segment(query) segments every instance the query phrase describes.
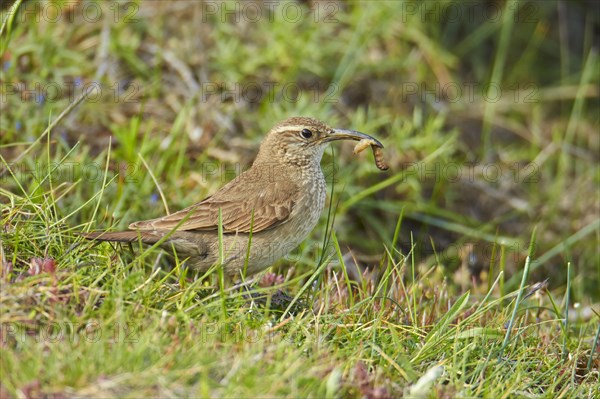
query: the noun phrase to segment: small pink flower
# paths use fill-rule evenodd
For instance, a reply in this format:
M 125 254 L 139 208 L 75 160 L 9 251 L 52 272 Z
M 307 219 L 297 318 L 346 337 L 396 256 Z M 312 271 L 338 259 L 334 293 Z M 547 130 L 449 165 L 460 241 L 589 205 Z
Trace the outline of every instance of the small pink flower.
M 30 268 L 28 273 L 33 276 L 38 275 L 42 273 L 47 273 L 54 274 L 56 270 L 56 263 L 54 259 L 50 258 L 42 258 L 34 257 L 30 259 Z

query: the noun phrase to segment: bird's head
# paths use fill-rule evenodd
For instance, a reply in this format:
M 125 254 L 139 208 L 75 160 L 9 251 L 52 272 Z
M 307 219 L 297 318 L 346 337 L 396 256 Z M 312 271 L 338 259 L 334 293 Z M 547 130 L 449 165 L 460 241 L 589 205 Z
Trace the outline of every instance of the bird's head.
M 357 131 L 331 128 L 323 122 L 312 118 L 304 117 L 290 117 L 280 122 L 271 129 L 261 145 L 257 158 L 258 162 L 282 162 L 293 165 L 299 166 L 315 164 L 319 164 L 327 143 L 338 140 L 352 140 L 359 141 L 365 139 L 372 140 L 381 147 L 383 147 L 379 141 L 368 135 Z

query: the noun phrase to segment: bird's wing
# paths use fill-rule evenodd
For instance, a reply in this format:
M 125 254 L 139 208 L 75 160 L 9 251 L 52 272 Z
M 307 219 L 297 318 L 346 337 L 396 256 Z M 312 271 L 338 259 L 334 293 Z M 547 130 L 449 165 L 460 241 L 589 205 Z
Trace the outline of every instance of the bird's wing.
M 130 229 L 145 230 L 167 229 L 188 230 L 218 230 L 219 210 L 221 209 L 223 233 L 239 233 L 258 232 L 269 229 L 284 223 L 288 220 L 294 207 L 298 186 L 281 177 L 275 181 L 256 179 L 243 174 L 236 179 L 226 185 L 214 194 L 201 202 L 170 215 L 155 219 L 136 222 L 129 225 Z

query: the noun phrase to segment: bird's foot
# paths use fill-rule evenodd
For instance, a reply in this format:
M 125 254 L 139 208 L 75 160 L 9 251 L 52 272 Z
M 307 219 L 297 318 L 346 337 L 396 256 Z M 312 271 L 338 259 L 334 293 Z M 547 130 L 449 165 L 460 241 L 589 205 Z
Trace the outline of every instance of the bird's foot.
M 281 290 L 278 290 L 274 292 L 254 292 L 249 290 L 245 296 L 252 304 L 261 307 L 268 307 L 271 311 L 284 312 L 290 305 L 294 301 L 294 297 Z M 306 304 L 301 300 L 297 300 L 291 307 L 289 311 L 290 314 L 298 314 L 307 308 Z

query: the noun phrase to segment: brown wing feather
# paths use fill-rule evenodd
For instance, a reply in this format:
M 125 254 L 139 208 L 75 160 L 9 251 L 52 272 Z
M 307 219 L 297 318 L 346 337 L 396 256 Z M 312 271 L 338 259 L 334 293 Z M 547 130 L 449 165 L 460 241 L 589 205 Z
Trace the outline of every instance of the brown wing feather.
M 227 184 L 214 194 L 201 202 L 165 217 L 132 223 L 129 228 L 139 230 L 172 229 L 177 226 L 177 230 L 217 230 L 219 209 L 221 209 L 223 230 L 226 234 L 238 232 L 247 233 L 251 231 L 252 213 L 254 210 L 252 232 L 258 232 L 271 228 L 286 222 L 293 209 L 295 195 L 299 187 L 280 176 L 278 180 L 271 182 L 256 178 L 249 170 Z

